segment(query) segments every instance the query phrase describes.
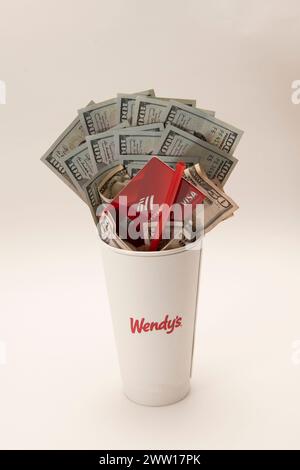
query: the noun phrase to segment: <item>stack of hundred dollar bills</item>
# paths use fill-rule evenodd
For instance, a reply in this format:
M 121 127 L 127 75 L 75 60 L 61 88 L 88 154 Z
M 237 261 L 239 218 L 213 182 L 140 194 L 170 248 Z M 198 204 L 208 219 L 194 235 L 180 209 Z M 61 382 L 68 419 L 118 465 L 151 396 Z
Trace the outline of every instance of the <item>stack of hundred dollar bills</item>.
M 155 97 L 155 90 L 151 89 L 131 94 L 119 94 L 114 98 L 98 103 L 91 102 L 85 107 L 79 110 L 77 116 L 61 134 L 41 159 L 52 171 L 88 205 L 96 224 L 98 223 L 97 208 L 102 204 L 111 202 L 138 171 L 155 155 L 174 168 L 178 160 L 186 163 L 185 177 L 205 195 L 204 206 L 204 232 L 208 232 L 220 222 L 233 215 L 238 206 L 224 191 L 224 186 L 238 161 L 234 154 L 243 132 L 232 125 L 218 119 L 213 111 L 196 107 L 196 100 L 160 97 Z M 120 242 L 119 248 L 128 248 L 125 242 Z

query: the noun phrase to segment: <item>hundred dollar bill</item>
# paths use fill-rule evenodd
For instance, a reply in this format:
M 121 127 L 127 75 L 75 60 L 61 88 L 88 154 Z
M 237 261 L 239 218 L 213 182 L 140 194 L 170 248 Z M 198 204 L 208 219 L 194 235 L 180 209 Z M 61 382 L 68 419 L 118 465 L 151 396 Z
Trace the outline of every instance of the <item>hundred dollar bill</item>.
M 156 99 L 166 101 L 175 101 L 186 105 L 191 107 L 195 107 L 196 105 L 196 100 L 194 99 L 177 98 L 159 97 L 155 97 Z
M 161 100 L 165 100 L 171 102 L 178 102 L 187 106 L 195 108 L 196 106 L 196 100 L 190 99 L 169 98 L 166 97 L 156 97 L 156 99 Z M 203 112 L 212 116 L 215 116 L 215 111 L 205 109 L 201 108 L 196 108 L 199 109 Z
M 84 131 L 85 135 L 90 135 L 99 133 L 104 132 L 120 123 L 117 119 L 117 100 L 118 99 L 114 98 L 109 100 L 91 105 L 78 111 L 81 124 Z
M 145 166 L 146 161 L 136 162 L 126 162 L 126 169 L 131 179 L 132 178 Z
M 69 177 L 76 188 L 79 195 L 83 198 L 85 198 L 85 194 L 83 189 L 85 184 L 91 179 L 93 178 L 96 172 L 94 167 L 92 161 L 88 148 L 87 143 L 83 143 L 78 147 L 71 152 L 69 152 L 66 156 L 62 158 L 62 162 L 64 166 Z
M 127 130 L 132 132 L 143 131 L 156 131 L 160 132 L 164 131 L 165 128 L 163 123 L 151 123 L 153 124 L 149 124 L 140 126 L 132 126 L 126 127 Z
M 159 244 L 158 250 L 164 251 L 167 250 L 181 248 L 190 243 L 203 236 L 203 231 L 200 227 L 197 234 L 193 225 L 193 220 L 183 221 L 176 226 L 174 228 L 170 235 L 171 235 L 169 240 L 165 239 L 162 239 Z
M 132 121 L 132 116 L 133 108 L 135 103 L 136 97 L 141 95 L 148 96 L 155 96 L 154 89 L 149 89 L 151 90 L 146 90 L 141 92 L 130 94 L 121 94 L 121 93 L 117 95 L 117 118 L 118 122 L 128 121 L 131 125 Z
M 129 127 L 127 131 L 127 129 L 120 130 L 115 133 L 115 150 L 118 157 L 122 155 L 153 154 L 154 149 L 157 145 L 162 135 L 162 132 L 139 131 L 139 127 L 136 131 L 132 131 Z
M 100 237 L 103 241 L 111 246 L 132 251 L 136 248 L 126 240 L 126 241 L 122 239 L 118 236 L 116 227 L 116 223 L 113 217 L 109 211 L 103 211 L 99 219 L 99 223 L 97 225 L 98 230 Z
M 126 169 L 128 173 L 131 178 L 136 175 L 139 170 L 143 168 L 146 163 L 154 156 L 152 155 L 125 155 L 120 157 L 120 162 Z M 171 167 L 175 169 L 177 162 L 181 161 L 185 162 L 186 166 L 187 167 L 195 165 L 198 161 L 198 157 L 188 156 L 170 156 L 162 157 L 160 156 L 159 158 Z
M 163 124 L 154 124 L 138 127 L 127 127 L 127 121 L 126 121 L 105 132 L 85 137 L 95 170 L 98 171 L 100 168 L 103 162 L 108 164 L 118 159 L 118 155 L 115 148 L 115 136 L 119 129 L 126 128 L 128 129 L 128 132 L 143 131 L 162 131 L 164 128 Z
M 235 157 L 200 139 L 176 127 L 168 125 L 165 130 L 155 151 L 156 154 L 163 157 L 170 156 L 183 155 L 197 157 L 199 163 L 206 173 L 209 178 L 223 187 L 238 161 Z
M 130 181 L 130 177 L 123 166 L 122 169 L 109 171 L 105 174 L 101 180 L 98 185 L 98 191 L 103 202 L 108 203 L 112 201 L 118 194 L 128 183 Z
M 164 100 L 160 100 L 153 98 L 139 96 L 136 99 L 132 119 L 132 126 L 139 126 L 154 123 L 165 123 L 166 110 L 168 106 L 169 102 Z
M 128 125 L 127 121 L 105 132 L 100 133 L 85 137 L 94 168 L 97 173 L 101 167 L 102 163 L 110 163 L 118 159 L 115 150 L 115 144 L 114 139 L 115 133 L 118 129 L 126 127 Z
M 71 151 L 77 147 L 84 142 L 85 138 L 85 134 L 82 126 L 78 116 L 72 122 L 63 132 L 56 140 L 46 153 L 41 157 L 41 161 L 45 164 L 65 183 L 76 193 L 77 193 L 76 187 L 75 187 L 60 160 Z M 92 101 L 87 105 L 90 105 L 94 102 Z
M 237 204 L 226 194 L 209 179 L 198 163 L 194 166 L 190 167 L 185 170 L 185 179 L 196 186 L 200 192 L 206 196 L 203 202 L 204 206 L 204 232 L 206 233 L 216 226 L 220 222 L 233 215 L 234 211 L 238 209 Z
M 145 90 L 133 93 L 128 94 L 120 93 L 116 96 L 129 96 L 134 97 L 142 95 L 145 96 L 155 97 L 155 93 L 154 89 L 147 89 L 149 90 Z
M 122 165 L 113 163 L 107 165 L 103 163 L 101 168 L 95 176 L 84 187 L 85 198 L 91 211 L 93 217 L 96 224 L 98 223 L 97 210 L 98 206 L 103 202 L 110 202 L 129 181 L 129 177 L 126 171 Z
M 212 116 L 209 116 L 201 110 L 177 103 L 173 100 L 169 105 L 165 115 L 165 124 L 166 126 L 170 124 L 190 132 L 193 132 L 195 136 L 203 139 L 222 150 L 225 152 L 232 154 L 240 140 L 243 132 L 235 127 L 220 120 Z

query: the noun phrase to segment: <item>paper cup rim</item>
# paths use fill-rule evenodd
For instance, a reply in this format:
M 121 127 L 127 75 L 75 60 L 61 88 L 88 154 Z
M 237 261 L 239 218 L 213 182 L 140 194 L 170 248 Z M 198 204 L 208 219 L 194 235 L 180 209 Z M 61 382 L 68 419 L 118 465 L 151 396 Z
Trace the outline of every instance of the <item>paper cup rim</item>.
M 185 252 L 190 251 L 199 247 L 201 248 L 203 239 L 204 238 L 200 238 L 193 242 L 189 244 L 179 248 L 163 251 L 154 251 L 150 252 L 140 251 L 132 251 L 110 246 L 100 238 L 100 243 L 108 250 L 112 251 L 116 253 L 124 256 L 143 257 L 153 257 L 170 256 Z

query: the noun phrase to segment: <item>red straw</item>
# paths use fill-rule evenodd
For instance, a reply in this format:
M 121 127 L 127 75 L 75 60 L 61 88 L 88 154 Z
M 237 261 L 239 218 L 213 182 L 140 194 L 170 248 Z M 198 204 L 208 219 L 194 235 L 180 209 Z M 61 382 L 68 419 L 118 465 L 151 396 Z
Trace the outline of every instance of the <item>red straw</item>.
M 176 164 L 176 168 L 173 175 L 172 179 L 170 183 L 164 204 L 168 206 L 163 208 L 163 210 L 159 212 L 158 221 L 158 225 L 154 237 L 151 241 L 150 246 L 150 251 L 156 251 L 162 236 L 164 228 L 164 224 L 166 223 L 167 217 L 165 217 L 163 221 L 162 215 L 170 211 L 170 209 L 174 202 L 180 185 L 182 176 L 186 167 L 184 162 L 181 161 Z

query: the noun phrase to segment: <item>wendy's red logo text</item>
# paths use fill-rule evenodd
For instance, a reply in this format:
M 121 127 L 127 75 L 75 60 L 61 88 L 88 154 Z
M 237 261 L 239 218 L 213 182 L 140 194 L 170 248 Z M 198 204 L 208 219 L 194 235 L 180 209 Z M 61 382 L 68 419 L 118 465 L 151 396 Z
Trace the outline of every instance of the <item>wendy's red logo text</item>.
M 140 319 L 135 319 L 130 316 L 130 325 L 131 331 L 134 335 L 135 333 L 150 332 L 156 330 L 165 330 L 166 334 L 171 334 L 174 330 L 182 325 L 182 317 L 177 315 L 174 319 L 169 319 L 169 315 L 166 315 L 164 319 L 160 322 L 153 321 L 151 322 L 146 322 L 144 316 Z

